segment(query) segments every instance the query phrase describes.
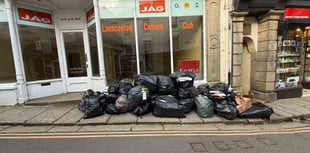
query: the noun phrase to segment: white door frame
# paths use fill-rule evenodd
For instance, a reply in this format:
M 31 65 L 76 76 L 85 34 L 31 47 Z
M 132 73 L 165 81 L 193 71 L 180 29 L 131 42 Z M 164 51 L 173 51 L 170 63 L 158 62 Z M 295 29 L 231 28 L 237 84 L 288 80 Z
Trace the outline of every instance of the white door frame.
M 63 63 L 63 67 L 65 83 L 66 91 L 69 92 L 75 92 L 84 91 L 89 88 L 90 88 L 91 83 L 90 82 L 90 78 L 92 73 L 91 64 L 90 51 L 89 47 L 89 43 L 88 39 L 87 30 L 83 29 L 71 30 L 66 30 L 68 29 L 64 30 L 59 30 L 60 36 L 61 48 L 61 52 Z M 66 53 L 63 34 L 67 32 L 82 32 L 83 36 L 84 48 L 84 52 L 87 57 L 86 65 L 87 76 L 83 77 L 69 77 L 68 74 L 67 62 Z

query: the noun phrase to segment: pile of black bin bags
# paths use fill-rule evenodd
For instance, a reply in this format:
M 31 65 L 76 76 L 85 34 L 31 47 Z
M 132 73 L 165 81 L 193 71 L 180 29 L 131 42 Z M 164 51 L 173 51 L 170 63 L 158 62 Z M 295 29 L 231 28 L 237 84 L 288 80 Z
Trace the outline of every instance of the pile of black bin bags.
M 270 118 L 272 111 L 272 109 L 260 103 L 257 105 L 252 104 L 254 108 L 239 114 L 238 113 L 234 99 L 233 91 L 229 91 L 228 85 L 223 83 L 218 83 L 211 87 L 206 84 L 202 84 L 195 88 L 194 83 L 195 74 L 191 72 L 175 72 L 169 76 L 157 75 L 135 75 L 133 81 L 129 79 L 125 79 L 112 83 L 109 87 L 107 93 L 101 92 L 95 92 L 90 89 L 84 92 L 84 94 L 78 107 L 80 111 L 84 112 L 84 119 L 90 118 L 102 115 L 105 113 L 112 114 L 117 114 L 129 112 L 132 112 L 138 116 L 141 116 L 150 112 L 159 117 L 173 117 L 184 118 L 186 113 L 190 113 L 194 108 L 200 117 L 212 117 L 213 113 L 215 113 L 227 119 L 234 119 L 239 115 L 239 117 L 262 118 Z M 220 92 L 220 96 L 213 96 Z

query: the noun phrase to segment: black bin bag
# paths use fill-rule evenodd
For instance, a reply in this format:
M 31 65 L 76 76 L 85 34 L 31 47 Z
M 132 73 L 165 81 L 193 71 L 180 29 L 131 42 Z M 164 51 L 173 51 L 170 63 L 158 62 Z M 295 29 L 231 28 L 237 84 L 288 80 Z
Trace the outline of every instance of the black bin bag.
M 92 93 L 88 91 L 86 93 L 85 91 L 83 98 L 82 96 L 81 104 L 83 101 L 83 105 L 80 104 L 78 109 L 85 113 L 84 114 L 83 118 L 85 119 L 94 117 L 102 115 L 104 111 L 100 101 L 100 96 L 96 94 L 95 95 L 93 91 Z
M 178 100 L 176 99 L 171 95 L 160 95 L 162 96 L 158 96 L 156 100 L 154 105 L 153 114 L 154 116 L 163 117 L 174 117 L 183 118 L 185 117 L 184 112 L 182 109 L 182 106 L 178 104 Z
M 177 90 L 177 94 L 176 95 L 178 99 L 187 99 L 192 98 L 191 92 L 191 88 L 178 88 Z
M 201 95 L 203 95 L 209 97 L 209 93 L 210 89 L 209 85 L 206 83 L 204 84 L 200 84 L 197 88 L 197 89 Z
M 143 75 L 135 75 L 134 78 L 134 85 L 137 86 L 137 85 L 141 85 L 149 89 L 149 91 L 154 92 L 156 92 L 157 88 L 157 76 L 155 75 L 147 75 L 149 76 Z
M 82 97 L 80 102 L 78 106 L 78 108 L 80 111 L 85 113 L 86 105 L 86 98 L 91 95 L 94 95 L 95 93 L 93 90 L 89 89 L 88 90 L 84 92 L 83 97 Z
M 215 106 L 215 110 L 219 116 L 221 116 L 227 119 L 231 120 L 237 117 L 238 113 L 238 111 L 236 105 L 233 101 L 231 101 L 224 99 L 226 100 L 219 100 L 214 102 Z
M 144 115 L 152 111 L 153 107 L 151 103 L 146 103 L 145 105 L 136 107 L 133 111 L 134 114 L 138 116 Z
M 170 77 L 159 75 L 157 79 L 158 94 L 163 95 L 173 95 L 175 91 L 174 83 L 171 79 Z
M 111 114 L 120 114 L 121 112 L 121 110 L 117 108 L 115 104 L 114 103 L 110 103 L 106 106 L 105 111 L 106 113 Z
M 195 77 L 197 76 L 193 73 L 191 72 L 181 71 L 179 72 L 175 72 L 170 75 L 171 78 L 175 84 L 176 84 L 177 88 L 189 88 L 193 86 Z
M 190 98 L 191 99 L 185 99 L 179 100 L 179 105 L 181 105 L 184 112 L 184 113 L 188 113 L 191 112 L 195 105 L 194 99 Z
M 136 107 L 144 105 L 149 102 L 150 102 L 150 94 L 147 87 L 146 89 L 144 86 L 139 85 L 134 87 L 128 92 L 128 111 L 131 111 L 135 109 Z
M 119 90 L 120 86 L 119 82 L 115 82 L 111 84 L 108 88 L 108 93 L 111 94 L 119 94 Z
M 129 89 L 133 88 L 133 83 L 130 79 L 126 78 L 127 79 L 123 79 L 119 81 L 119 93 L 122 94 L 126 94 L 131 90 Z
M 242 118 L 257 118 L 266 119 L 270 119 L 270 115 L 271 117 L 272 113 L 274 113 L 273 109 L 268 106 L 265 105 L 259 102 L 254 102 L 256 103 L 252 103 L 252 107 L 242 113 L 239 114 L 239 117 Z

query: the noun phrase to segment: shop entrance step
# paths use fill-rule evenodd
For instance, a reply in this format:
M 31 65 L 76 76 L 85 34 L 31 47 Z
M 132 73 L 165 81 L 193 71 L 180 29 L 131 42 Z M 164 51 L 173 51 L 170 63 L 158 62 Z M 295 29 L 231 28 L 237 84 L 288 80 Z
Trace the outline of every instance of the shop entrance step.
M 83 92 L 75 92 L 73 93 L 66 93 L 52 96 L 36 99 L 25 102 L 25 105 L 38 106 L 48 105 L 59 104 L 65 104 L 74 103 L 78 104 L 80 101 L 83 95 Z

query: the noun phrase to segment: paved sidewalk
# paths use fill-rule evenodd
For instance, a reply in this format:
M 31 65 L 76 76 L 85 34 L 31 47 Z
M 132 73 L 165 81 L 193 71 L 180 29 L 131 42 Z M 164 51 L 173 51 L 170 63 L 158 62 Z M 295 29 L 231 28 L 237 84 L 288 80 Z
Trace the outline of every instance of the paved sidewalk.
M 10 132 L 19 131 L 19 129 L 34 131 L 92 131 L 99 128 L 105 131 L 132 131 L 141 129 L 148 130 L 161 130 L 190 128 L 191 130 L 200 129 L 218 130 L 222 128 L 231 129 L 261 129 L 268 128 L 268 124 L 278 125 L 276 123 L 287 124 L 293 124 L 294 128 L 296 126 L 301 127 L 310 125 L 310 97 L 301 97 L 303 98 L 284 99 L 265 104 L 272 107 L 275 113 L 271 116 L 271 120 L 253 119 L 240 119 L 228 120 L 215 115 L 211 118 L 200 118 L 194 110 L 190 114 L 186 114 L 186 118 L 162 118 L 153 116 L 152 113 L 139 117 L 130 112 L 122 114 L 116 115 L 105 114 L 98 117 L 87 119 L 82 119 L 83 113 L 78 110 L 77 103 L 58 104 L 41 106 L 30 106 L 26 105 L 6 107 L 0 107 L 0 132 Z

